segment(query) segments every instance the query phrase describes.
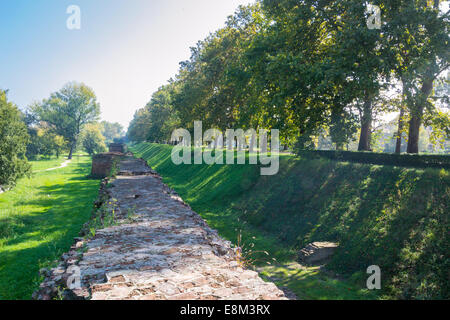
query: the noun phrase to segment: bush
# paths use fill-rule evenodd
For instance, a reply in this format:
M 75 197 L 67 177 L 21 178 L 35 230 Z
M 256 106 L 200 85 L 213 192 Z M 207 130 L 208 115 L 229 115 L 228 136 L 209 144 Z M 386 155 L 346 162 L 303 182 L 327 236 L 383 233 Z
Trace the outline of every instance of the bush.
M 21 114 L 17 107 L 11 103 L 7 101 L 6 92 L 0 90 L 0 186 L 6 187 L 10 187 L 14 185 L 18 179 L 31 172 L 31 166 L 29 165 L 25 156 L 26 148 L 29 139 L 26 126 L 21 118 Z
M 105 152 L 107 149 L 105 143 L 105 137 L 101 134 L 99 126 L 96 124 L 88 124 L 84 129 L 82 133 L 81 140 L 84 149 L 89 155 L 93 155 L 97 153 Z
M 389 165 L 403 167 L 420 167 L 424 168 L 429 167 L 450 169 L 450 155 L 427 155 L 405 154 L 392 154 L 384 153 L 362 152 L 344 151 L 322 150 L 317 150 L 313 151 L 309 150 L 302 150 L 298 152 L 299 155 L 307 158 L 316 157 L 321 157 L 333 160 L 340 161 L 371 164 L 378 165 Z
M 58 159 L 60 155 L 67 146 L 67 143 L 65 142 L 63 137 L 55 134 L 46 128 L 38 127 L 29 127 L 28 132 L 30 139 L 30 141 L 27 147 L 26 157 L 33 160 L 37 158 L 40 154 L 45 157 L 50 157 L 55 154 Z

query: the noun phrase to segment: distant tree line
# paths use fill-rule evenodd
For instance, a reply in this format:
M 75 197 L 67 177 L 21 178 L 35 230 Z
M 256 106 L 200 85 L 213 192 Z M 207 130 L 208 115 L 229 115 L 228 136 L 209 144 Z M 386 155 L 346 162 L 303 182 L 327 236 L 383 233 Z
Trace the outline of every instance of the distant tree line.
M 320 139 L 328 138 L 335 149 L 341 150 L 355 139 L 359 151 L 373 151 L 379 123 L 387 113 L 397 112 L 396 128 L 392 134 L 392 139 L 396 139 L 395 152 L 418 153 L 421 128 L 431 128 L 436 142 L 442 144 L 450 138 L 450 119 L 448 110 L 449 24 L 449 12 L 441 12 L 439 0 L 375 0 L 370 2 L 380 7 L 382 15 L 381 29 L 369 29 L 367 25 L 368 13 L 364 1 L 355 0 L 335 1 L 301 0 L 265 0 L 246 7 L 241 6 L 234 15 L 228 18 L 225 27 L 210 35 L 191 49 L 191 59 L 182 63 L 178 74 L 155 93 L 147 105 L 136 112 L 127 132 L 129 140 L 137 141 L 169 142 L 174 129 L 181 127 L 192 130 L 194 120 L 202 120 L 205 128 L 217 128 L 223 132 L 229 128 L 252 128 L 279 129 L 282 143 L 295 150 L 320 148 Z
M 75 150 L 82 149 L 91 155 L 107 150 L 107 144 L 124 138 L 125 134 L 123 128 L 119 123 L 99 122 L 100 108 L 93 90 L 84 84 L 72 82 L 67 84 L 60 90 L 54 93 L 47 99 L 33 104 L 24 112 L 20 111 L 15 105 L 7 100 L 7 92 L 0 89 L 0 187 L 5 189 L 14 185 L 20 177 L 32 172 L 27 160 L 55 156 L 59 157 L 65 152 L 69 153 L 67 158 L 71 159 Z

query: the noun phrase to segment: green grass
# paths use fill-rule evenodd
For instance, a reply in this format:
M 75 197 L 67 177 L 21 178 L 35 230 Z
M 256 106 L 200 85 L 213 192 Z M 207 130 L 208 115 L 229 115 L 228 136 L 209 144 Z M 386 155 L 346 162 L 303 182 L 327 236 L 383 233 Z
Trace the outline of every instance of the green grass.
M 33 161 L 29 161 L 32 166 L 32 172 L 36 172 L 41 171 L 52 168 L 59 167 L 66 159 L 67 161 L 67 157 L 61 156 L 58 158 L 55 156 L 53 156 L 49 158 L 45 158 L 38 160 Z
M 185 165 L 175 166 L 170 159 L 171 146 L 148 144 L 141 144 L 130 147 L 137 157 L 142 157 L 147 160 L 150 166 L 156 170 L 163 176 L 164 182 L 176 190 L 209 224 L 213 228 L 218 230 L 221 235 L 236 244 L 240 244 L 246 253 L 246 259 L 260 270 L 263 277 L 275 278 L 270 280 L 293 291 L 299 298 L 310 299 L 376 299 L 378 296 L 364 288 L 365 283 L 351 279 L 345 280 L 337 280 L 314 268 L 308 268 L 304 270 L 292 270 L 292 266 L 295 261 L 299 246 L 282 240 L 284 232 L 276 232 L 249 218 L 256 210 L 268 210 L 264 215 L 268 218 L 279 215 L 281 211 L 285 210 L 284 195 L 269 185 L 255 194 L 255 190 L 261 179 L 259 166 L 241 165 Z M 286 163 L 294 158 L 289 155 L 281 155 L 284 171 Z M 257 200 L 259 196 L 266 198 L 275 197 L 268 203 L 262 203 Z M 280 176 L 274 176 L 267 179 L 284 183 Z M 283 222 L 277 222 L 280 226 L 287 225 Z
M 261 276 L 276 283 L 278 286 L 287 287 L 296 293 L 298 299 L 305 300 L 348 300 L 363 299 L 367 300 L 376 298 L 378 297 L 364 288 L 360 288 L 349 280 L 345 281 L 336 279 L 319 270 L 319 267 L 310 267 L 306 268 L 294 262 L 281 266 L 269 266 L 262 269 Z
M 422 169 L 341 162 L 324 159 L 301 158 L 291 155 L 282 155 L 280 161 L 280 172 L 273 176 L 260 176 L 258 166 L 242 165 L 174 165 L 170 159 L 171 146 L 143 143 L 130 147 L 138 157 L 142 157 L 163 176 L 165 182 L 172 187 L 225 238 L 237 243 L 238 234 L 242 233 L 244 248 L 259 266 L 270 261 L 274 265 L 265 269 L 262 275 L 272 276 L 277 273 L 275 282 L 287 286 L 300 297 L 323 299 L 397 298 L 404 299 L 448 299 L 450 295 L 448 278 L 450 243 L 449 231 L 450 201 L 450 173 L 443 169 Z M 340 243 L 340 247 L 326 268 L 339 276 L 340 281 L 334 280 L 322 272 L 312 269 L 304 271 L 292 270 L 298 250 L 313 241 L 332 241 Z M 380 265 L 382 273 L 382 292 L 368 292 L 364 289 L 367 278 L 366 269 L 371 265 Z M 268 256 L 255 251 L 268 251 Z
M 59 158 L 55 156 L 50 156 L 52 157 L 43 157 L 40 159 L 33 161 L 29 161 L 29 162 L 32 166 L 32 172 L 36 173 L 40 171 L 47 170 L 47 169 L 59 167 L 63 162 L 67 160 L 67 156 L 60 156 Z M 73 160 L 71 161 L 78 162 L 81 157 L 87 156 L 87 153 L 83 152 L 77 152 L 79 153 L 73 155 Z
M 40 268 L 50 266 L 60 257 L 63 252 L 67 251 L 83 225 L 90 218 L 93 202 L 98 194 L 99 181 L 88 179 L 91 163 L 90 157 L 75 157 L 68 167 L 51 171 L 35 173 L 30 179 L 26 178 L 20 180 L 15 188 L 5 193 L 0 195 L 0 299 L 29 299 L 41 280 L 38 274 Z M 43 170 L 58 166 L 65 160 L 62 158 L 33 162 L 33 170 Z

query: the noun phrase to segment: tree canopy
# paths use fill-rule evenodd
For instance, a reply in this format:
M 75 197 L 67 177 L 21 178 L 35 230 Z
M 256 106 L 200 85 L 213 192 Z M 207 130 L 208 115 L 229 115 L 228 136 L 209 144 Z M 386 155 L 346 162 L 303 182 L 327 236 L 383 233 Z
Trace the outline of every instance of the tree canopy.
M 279 129 L 282 143 L 299 148 L 317 148 L 317 136 L 328 134 L 336 148 L 341 149 L 359 134 L 358 149 L 364 151 L 374 150 L 377 125 L 387 112 L 399 111 L 397 132 L 391 137 L 399 144 L 406 138 L 409 153 L 418 153 L 420 126 L 431 126 L 445 135 L 448 111 L 436 105 L 448 105 L 448 94 L 438 97 L 433 93 L 439 85 L 439 80 L 447 72 L 449 48 L 448 12 L 440 11 L 440 1 L 408 0 L 379 0 L 372 2 L 380 8 L 382 23 L 379 29 L 369 28 L 367 22 L 370 14 L 368 5 L 358 0 L 319 1 L 315 0 L 264 0 L 248 6 L 241 6 L 227 21 L 225 26 L 191 48 L 191 59 L 180 63 L 180 71 L 169 84 L 160 88 L 145 107 L 137 112 L 128 130 L 128 137 L 132 140 L 168 141 L 172 130 L 178 125 L 191 131 L 195 120 L 203 121 L 204 126 L 224 130 L 231 128 Z
M 0 187 L 10 187 L 14 185 L 19 178 L 29 173 L 31 168 L 25 156 L 27 143 L 28 143 L 29 139 L 26 126 L 21 113 L 16 106 L 7 100 L 6 92 L 0 89 Z
M 105 138 L 101 132 L 103 125 L 97 123 L 93 123 L 85 126 L 82 132 L 80 137 L 81 143 L 85 151 L 90 155 L 92 155 L 103 152 L 107 150 L 105 143 Z
M 101 121 L 100 124 L 101 134 L 105 137 L 106 141 L 106 143 L 111 143 L 118 139 L 122 138 L 125 135 L 123 126 L 121 124 L 117 123 L 113 123 L 105 121 Z
M 79 136 L 84 126 L 97 120 L 100 114 L 100 108 L 93 90 L 82 83 L 71 82 L 67 84 L 60 90 L 54 93 L 47 99 L 32 106 L 31 110 L 38 121 L 47 123 L 53 132 L 63 137 L 69 145 L 69 158 L 70 160 L 78 142 Z

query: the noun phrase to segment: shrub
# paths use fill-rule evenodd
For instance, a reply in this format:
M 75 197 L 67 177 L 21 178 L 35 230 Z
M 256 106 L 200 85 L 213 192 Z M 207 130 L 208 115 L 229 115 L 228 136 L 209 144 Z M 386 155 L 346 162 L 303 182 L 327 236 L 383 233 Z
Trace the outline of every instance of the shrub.
M 27 143 L 29 138 L 27 132 L 26 124 L 21 120 L 21 114 L 17 107 L 11 103 L 7 101 L 6 95 L 5 91 L 0 90 L 0 185 L 4 187 L 10 187 L 14 185 L 18 179 L 26 174 L 30 173 L 31 167 L 28 163 L 25 156 Z
M 302 150 L 298 152 L 299 155 L 307 158 L 316 157 L 321 157 L 333 160 L 340 161 L 381 165 L 388 165 L 404 167 L 419 167 L 424 168 L 429 167 L 450 169 L 450 155 L 427 155 L 405 154 L 392 154 L 384 153 L 362 152 L 344 151 L 322 150 L 317 150 L 313 151 L 309 150 Z

